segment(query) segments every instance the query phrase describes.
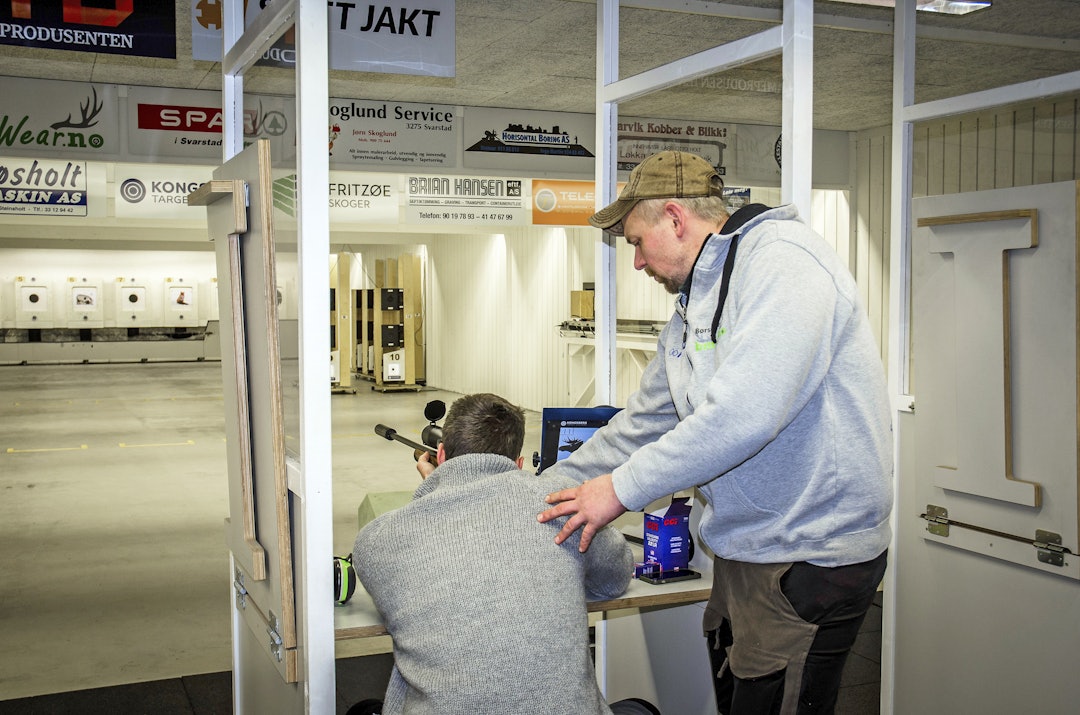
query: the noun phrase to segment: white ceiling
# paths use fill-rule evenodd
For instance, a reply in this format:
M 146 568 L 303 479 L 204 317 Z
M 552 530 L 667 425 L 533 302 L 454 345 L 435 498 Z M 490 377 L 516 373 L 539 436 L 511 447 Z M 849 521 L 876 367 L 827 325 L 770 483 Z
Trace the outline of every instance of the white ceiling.
M 592 113 L 594 109 L 596 53 L 596 4 L 594 0 L 456 0 L 456 77 L 450 78 L 331 72 L 330 93 L 332 97 Z M 965 16 L 939 16 L 920 13 L 916 63 L 916 102 L 923 102 L 1080 70 L 1080 0 L 993 0 L 993 7 Z M 856 130 L 887 125 L 891 122 L 892 10 L 817 0 L 814 42 L 814 126 L 821 129 Z M 778 23 L 782 0 L 739 0 L 731 3 L 666 0 L 624 1 L 620 14 L 620 77 L 626 77 L 767 28 Z M 177 59 L 171 60 L 0 46 L 1 74 L 10 76 L 215 90 L 221 87 L 220 65 L 191 59 L 191 0 L 177 0 Z M 781 59 L 776 57 L 624 103 L 618 111 L 625 116 L 780 125 L 781 121 Z M 282 69 L 255 68 L 246 75 L 245 89 L 251 93 L 292 94 L 293 74 Z M 703 14 L 674 10 L 691 8 Z

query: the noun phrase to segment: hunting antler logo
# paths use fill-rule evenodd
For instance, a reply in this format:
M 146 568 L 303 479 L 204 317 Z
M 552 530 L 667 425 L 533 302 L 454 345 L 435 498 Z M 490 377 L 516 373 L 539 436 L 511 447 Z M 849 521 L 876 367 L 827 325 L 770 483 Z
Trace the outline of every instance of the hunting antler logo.
M 81 129 L 88 128 L 94 126 L 97 122 L 96 118 L 103 108 L 103 102 L 98 100 L 96 87 L 92 87 L 92 97 L 88 97 L 85 103 L 80 103 L 81 121 L 76 123 L 72 120 L 72 116 L 69 112 L 68 119 L 52 124 L 50 128 L 57 129 L 66 128 Z

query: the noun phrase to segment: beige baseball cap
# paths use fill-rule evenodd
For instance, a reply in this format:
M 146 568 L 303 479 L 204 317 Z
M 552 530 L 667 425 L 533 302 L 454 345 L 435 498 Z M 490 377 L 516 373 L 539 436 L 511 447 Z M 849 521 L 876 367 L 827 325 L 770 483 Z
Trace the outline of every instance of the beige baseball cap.
M 622 221 L 637 203 L 644 199 L 722 196 L 724 184 L 717 170 L 706 160 L 694 154 L 678 151 L 666 150 L 651 155 L 633 169 L 627 183 L 616 200 L 589 218 L 589 224 L 622 236 Z

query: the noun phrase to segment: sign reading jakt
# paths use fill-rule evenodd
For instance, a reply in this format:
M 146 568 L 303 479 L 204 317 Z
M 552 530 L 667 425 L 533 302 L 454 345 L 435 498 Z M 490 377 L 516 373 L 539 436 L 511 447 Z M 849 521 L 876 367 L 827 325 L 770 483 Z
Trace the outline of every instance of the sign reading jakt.
M 328 45 L 330 69 L 339 70 L 452 77 L 455 73 L 455 0 L 426 0 L 399 2 L 363 3 L 328 0 Z M 221 1 L 198 0 L 192 3 L 192 53 L 195 60 L 222 61 Z M 260 64 L 293 68 L 296 63 L 295 41 L 291 30 L 262 56 Z M 245 25 L 250 26 L 267 1 L 245 3 Z

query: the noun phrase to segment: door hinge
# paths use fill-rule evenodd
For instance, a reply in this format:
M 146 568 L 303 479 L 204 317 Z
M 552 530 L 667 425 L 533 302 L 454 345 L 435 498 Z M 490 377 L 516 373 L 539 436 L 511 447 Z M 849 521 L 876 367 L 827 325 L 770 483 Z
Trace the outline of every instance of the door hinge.
M 234 572 L 234 580 L 233 585 L 235 593 L 236 605 L 238 609 L 245 609 L 247 597 L 248 593 L 244 585 L 244 574 L 238 567 Z
M 926 512 L 920 515 L 927 523 L 926 530 L 937 536 L 948 537 L 950 527 L 956 527 L 1032 545 L 1036 549 L 1039 562 L 1061 567 L 1065 565 L 1065 555 L 1075 553 L 1062 544 L 1062 538 L 1060 534 L 1037 528 L 1034 539 L 971 524 L 960 522 L 949 518 L 947 509 L 934 505 L 927 505 Z
M 266 630 L 270 640 L 269 645 L 271 652 L 278 662 L 283 660 L 282 649 L 283 641 L 280 635 L 281 627 L 280 621 L 272 611 L 269 614 L 269 625 Z
M 1032 544 L 1037 550 L 1038 561 L 1059 567 L 1064 566 L 1064 557 L 1066 553 L 1070 553 L 1068 549 L 1062 545 L 1062 539 L 1060 534 L 1037 529 L 1035 539 Z
M 949 527 L 948 510 L 944 508 L 933 505 L 928 505 L 925 514 L 921 515 L 928 522 L 926 528 L 929 532 L 938 536 L 949 537 Z

